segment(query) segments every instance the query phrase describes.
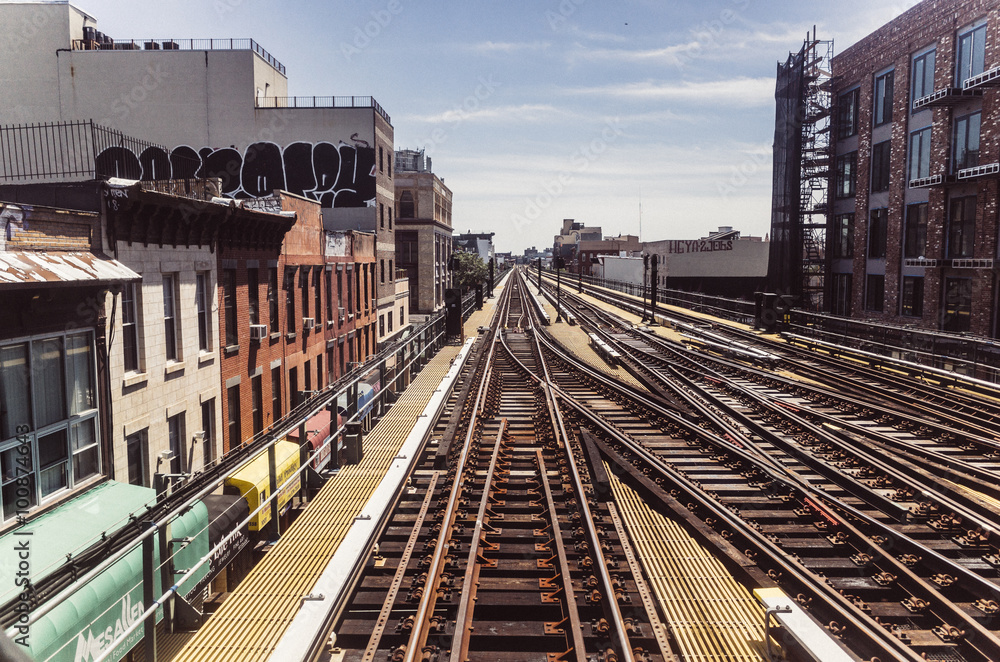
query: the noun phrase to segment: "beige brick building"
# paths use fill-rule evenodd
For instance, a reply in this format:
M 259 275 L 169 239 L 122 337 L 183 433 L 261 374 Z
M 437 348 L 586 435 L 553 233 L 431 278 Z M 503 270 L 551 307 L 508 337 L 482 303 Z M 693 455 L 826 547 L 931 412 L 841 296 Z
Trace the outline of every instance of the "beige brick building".
M 399 270 L 405 273 L 409 283 L 409 310 L 421 313 L 431 313 L 444 306 L 444 291 L 451 287 L 452 280 L 448 262 L 453 250 L 452 239 L 452 192 L 437 175 L 431 171 L 431 159 L 425 157 L 423 151 L 401 150 L 396 153 L 395 202 L 397 223 L 396 238 L 396 253 Z

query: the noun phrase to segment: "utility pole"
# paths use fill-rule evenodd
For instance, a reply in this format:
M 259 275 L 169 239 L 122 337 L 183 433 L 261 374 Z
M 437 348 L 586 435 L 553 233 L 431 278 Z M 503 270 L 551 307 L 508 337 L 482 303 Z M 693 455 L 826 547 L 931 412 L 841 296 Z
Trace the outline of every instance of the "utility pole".
M 642 320 L 643 323 L 648 322 L 646 301 L 647 297 L 647 282 L 649 262 L 649 254 L 643 254 L 643 268 L 642 291 L 642 307 L 643 311 Z
M 650 310 L 650 325 L 656 325 L 656 311 L 658 292 L 658 255 L 654 254 L 651 257 L 651 287 Z
M 557 298 L 556 305 L 557 315 L 556 322 L 561 322 L 561 270 L 564 265 L 564 259 L 561 255 L 554 258 L 556 264 L 557 280 Z

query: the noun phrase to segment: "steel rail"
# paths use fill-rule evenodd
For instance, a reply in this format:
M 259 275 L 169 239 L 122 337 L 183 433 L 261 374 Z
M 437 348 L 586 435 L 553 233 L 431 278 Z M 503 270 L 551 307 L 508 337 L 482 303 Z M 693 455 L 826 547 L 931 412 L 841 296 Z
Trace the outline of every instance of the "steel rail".
M 457 628 L 461 628 L 460 644 L 452 647 L 450 662 L 462 662 L 468 659 L 469 645 L 473 628 L 471 624 L 473 603 L 476 597 L 480 566 L 477 562 L 481 547 L 481 539 L 484 535 L 484 523 L 488 509 L 503 439 L 507 426 L 507 418 L 502 418 L 491 455 L 490 463 L 484 481 L 484 488 L 477 513 L 475 526 L 472 535 L 472 541 L 467 559 L 466 572 L 461 591 L 461 597 L 455 620 Z
M 448 538 L 451 534 L 457 512 L 456 506 L 463 491 L 463 475 L 469 460 L 474 439 L 489 380 L 489 368 L 481 381 L 471 410 L 467 431 L 455 470 L 455 476 L 452 482 L 449 499 L 445 509 L 445 517 L 438 535 L 428 573 L 428 583 L 420 601 L 403 662 L 415 662 L 422 653 L 430 632 L 430 615 L 436 603 L 445 556 Z M 491 339 L 485 365 L 492 366 L 498 334 L 494 333 Z M 504 293 L 505 297 L 498 320 L 503 318 L 505 308 L 509 307 L 510 291 L 505 288 Z
M 414 550 L 429 509 L 441 471 L 434 471 L 431 475 L 424 498 L 389 588 L 388 594 L 377 619 L 367 646 L 362 657 L 362 662 L 374 662 L 380 641 L 393 608 L 396 597 L 400 589 L 407 570 L 408 564 Z

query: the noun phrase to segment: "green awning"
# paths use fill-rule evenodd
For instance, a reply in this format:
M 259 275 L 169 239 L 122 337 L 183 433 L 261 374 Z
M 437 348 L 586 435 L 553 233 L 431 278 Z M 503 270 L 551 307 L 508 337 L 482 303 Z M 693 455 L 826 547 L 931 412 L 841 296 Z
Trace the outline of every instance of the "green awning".
M 143 611 L 143 574 L 141 546 L 137 546 L 95 579 L 78 588 L 74 594 L 30 626 L 25 641 L 29 652 L 36 661 L 69 662 L 90 662 L 109 647 L 126 628 L 137 620 Z M 169 537 L 174 554 L 172 582 L 209 551 L 207 507 L 198 501 L 193 507 L 172 522 Z M 67 526 L 67 532 L 82 528 L 93 534 L 93 530 L 85 517 L 121 507 L 111 501 L 132 498 L 138 512 L 145 510 L 146 494 L 154 490 L 113 483 L 114 491 L 102 490 L 97 502 L 85 502 L 70 510 L 76 513 L 76 521 L 66 520 L 55 511 L 51 515 L 57 516 L 47 523 L 39 517 L 36 536 L 54 536 L 50 527 Z M 112 662 L 120 659 L 141 640 L 143 632 L 141 626 L 123 643 L 118 645 L 107 659 Z M 182 588 L 182 594 L 189 587 L 193 588 L 208 571 L 207 562 Z M 36 551 L 51 558 L 51 552 L 32 540 L 31 547 L 32 565 Z M 154 572 L 154 594 L 158 598 L 162 592 L 159 572 Z M 17 642 L 24 634 L 15 627 L 6 632 Z M 159 567 L 159 550 L 156 544 L 155 558 Z M 82 497 L 67 504 L 64 508 L 81 501 Z M 157 621 L 163 617 L 161 609 L 157 614 Z
M 0 537 L 0 549 L 14 549 L 16 544 L 25 540 L 30 540 L 30 577 L 33 583 L 38 581 L 66 563 L 68 554 L 81 552 L 101 539 L 102 531 L 110 535 L 127 524 L 131 513 L 139 515 L 146 512 L 146 504 L 156 502 L 155 490 L 114 481 L 106 481 L 22 526 Z M 14 577 L 18 569 L 18 560 L 14 554 L 0 554 L 0 577 Z M 18 587 L 9 583 L 0 588 L 0 603 L 7 604 L 18 592 Z

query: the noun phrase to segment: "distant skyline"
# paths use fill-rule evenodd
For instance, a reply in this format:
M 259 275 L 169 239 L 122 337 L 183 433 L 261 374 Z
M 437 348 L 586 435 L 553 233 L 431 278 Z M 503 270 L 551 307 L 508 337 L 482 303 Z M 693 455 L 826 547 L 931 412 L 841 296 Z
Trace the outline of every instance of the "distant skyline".
M 98 20 L 98 29 L 114 38 L 253 38 L 287 67 L 289 94 L 299 96 L 372 95 L 392 118 L 396 149 L 426 149 L 435 171 L 454 193 L 453 221 L 455 232 L 494 232 L 498 252 L 549 246 L 564 217 L 603 227 L 605 235 L 638 234 L 641 205 L 642 240 L 698 238 L 725 224 L 761 237 L 769 232 L 775 69 L 816 25 L 819 39 L 833 39 L 838 53 L 918 2 L 751 0 L 637 0 L 610 3 L 593 0 L 526 0 L 417 3 L 403 0 L 280 3 L 276 0 L 134 0 L 124 5 L 112 0 L 76 0 L 72 3 Z

